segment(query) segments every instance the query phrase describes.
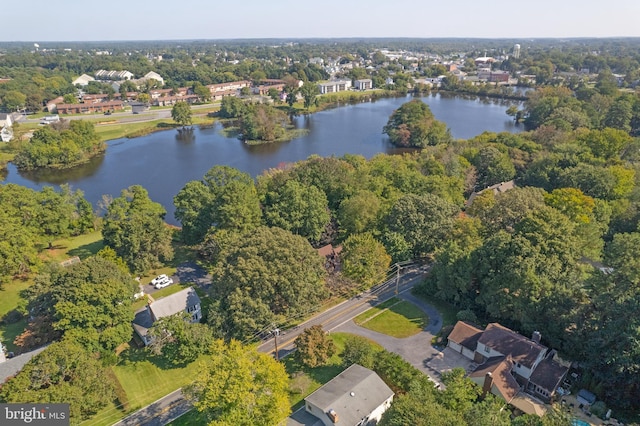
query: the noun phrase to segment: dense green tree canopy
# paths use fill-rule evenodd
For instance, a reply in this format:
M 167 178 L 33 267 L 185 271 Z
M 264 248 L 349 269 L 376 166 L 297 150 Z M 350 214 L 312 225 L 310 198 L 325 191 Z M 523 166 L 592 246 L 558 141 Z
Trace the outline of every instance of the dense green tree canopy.
M 330 216 L 327 199 L 325 193 L 314 186 L 308 186 L 293 180 L 288 180 L 285 184 L 266 194 L 264 204 L 264 214 L 267 225 L 276 226 L 313 241 L 318 241 L 330 220 Z
M 232 246 L 228 246 L 220 257 L 222 261 L 215 265 L 213 272 L 212 298 L 219 301 L 220 305 L 210 313 L 210 317 L 220 317 L 223 331 L 234 336 L 245 337 L 259 330 L 270 322 L 271 316 L 256 316 L 256 312 L 270 312 L 275 315 L 294 316 L 313 309 L 326 295 L 324 280 L 325 274 L 323 260 L 304 238 L 278 228 L 259 227 L 241 235 Z M 240 326 L 243 321 L 249 326 Z
M 131 309 L 132 296 L 137 290 L 137 284 L 129 274 L 123 271 L 110 261 L 94 255 L 81 263 L 64 268 L 54 264 L 48 270 L 37 277 L 34 286 L 29 289 L 30 298 L 28 307 L 32 316 L 44 318 L 53 325 L 53 329 L 78 342 L 90 350 L 112 350 L 131 338 L 131 323 L 133 316 Z
M 451 141 L 451 136 L 445 124 L 435 119 L 430 110 L 429 106 L 420 100 L 413 100 L 406 103 L 396 110 L 391 115 L 387 124 L 382 131 L 389 135 L 390 140 L 394 145 L 408 147 L 425 147 L 429 145 L 435 145 Z
M 114 199 L 108 207 L 104 220 L 102 232 L 105 244 L 113 248 L 118 256 L 122 258 L 134 273 L 142 273 L 160 265 L 165 261 L 173 259 L 173 250 L 171 244 L 171 231 L 163 221 L 167 211 L 158 203 L 154 202 L 150 199 L 146 190 L 140 186 L 135 185 L 123 191 L 120 197 Z
M 389 266 L 391 262 L 391 258 L 387 253 L 383 244 L 378 241 L 369 233 L 362 234 L 353 234 L 343 243 L 343 267 L 342 271 L 344 275 L 353 280 L 362 288 L 368 288 L 383 281 L 386 277 Z
M 169 362 L 179 365 L 185 365 L 194 361 L 201 355 L 207 352 L 213 342 L 214 338 L 212 329 L 206 325 L 198 323 L 191 323 L 191 314 L 184 312 L 181 314 L 162 318 L 155 322 L 149 330 L 148 334 L 152 340 L 149 349 L 156 355 L 163 355 Z
M 242 231 L 251 229 L 261 223 L 261 214 L 259 198 L 252 178 L 247 174 L 227 166 L 215 166 L 205 174 L 202 181 L 189 181 L 185 186 L 174 198 L 176 208 L 175 217 L 183 224 L 182 237 L 188 244 L 194 244 L 202 241 L 210 228 L 236 230 Z
M 0 388 L 0 400 L 12 403 L 59 403 L 63 401 L 70 404 L 70 414 L 72 424 L 79 424 L 82 420 L 86 420 L 113 401 L 114 397 L 114 383 L 106 373 L 105 369 L 95 355 L 78 344 L 71 339 L 67 339 L 52 344 L 26 364 L 20 372 Z
M 192 113 L 190 105 L 187 102 L 181 101 L 174 104 L 171 111 L 171 116 L 174 121 L 179 125 L 184 127 L 192 124 Z
M 227 344 L 219 340 L 212 344 L 209 357 L 202 365 L 194 383 L 184 388 L 184 392 L 193 403 L 196 410 L 203 414 L 211 425 L 230 425 L 247 426 L 280 424 L 290 412 L 288 393 L 288 377 L 283 365 L 276 361 L 269 355 L 257 352 L 256 348 L 246 347 L 233 339 Z
M 51 126 L 47 126 L 37 129 L 34 133 L 29 144 L 25 144 L 14 158 L 14 162 L 18 168 L 29 170 L 40 168 L 69 168 L 86 161 L 92 157 L 101 153 L 106 149 L 106 145 L 95 132 L 93 123 L 86 120 L 73 120 L 68 123 L 63 123 L 62 130 L 56 130 Z
M 403 197 L 396 202 L 387 217 L 387 224 L 390 231 L 397 232 L 407 241 L 412 249 L 414 256 L 420 256 L 433 252 L 444 240 L 452 228 L 454 216 L 460 211 L 456 206 L 437 196 L 430 194 L 420 196 L 411 194 Z

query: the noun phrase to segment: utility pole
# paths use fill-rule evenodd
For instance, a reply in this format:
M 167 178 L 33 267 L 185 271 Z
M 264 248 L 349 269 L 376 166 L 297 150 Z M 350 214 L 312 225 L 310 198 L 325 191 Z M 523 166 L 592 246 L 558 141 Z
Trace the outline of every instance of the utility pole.
M 400 272 L 401 267 L 397 262 L 396 264 L 397 269 L 396 272 L 396 284 L 395 295 L 398 295 L 399 291 Z
M 277 338 L 279 334 L 280 330 L 276 327 L 273 331 L 274 338 L 275 352 L 275 359 L 278 360 L 279 360 L 278 347 Z

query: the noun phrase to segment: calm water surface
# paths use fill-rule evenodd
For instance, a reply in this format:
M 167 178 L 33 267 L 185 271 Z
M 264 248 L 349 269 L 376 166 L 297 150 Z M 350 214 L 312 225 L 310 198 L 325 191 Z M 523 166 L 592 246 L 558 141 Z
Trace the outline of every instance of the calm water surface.
M 167 221 L 175 225 L 173 198 L 186 182 L 200 179 L 213 165 L 227 165 L 256 176 L 266 169 L 276 167 L 284 163 L 299 161 L 315 154 L 322 156 L 341 156 L 345 154 L 359 154 L 369 158 L 379 153 L 397 153 L 402 151 L 392 146 L 381 132 L 391 113 L 410 98 L 389 98 L 326 110 L 312 115 L 294 118 L 295 126 L 308 129 L 307 135 L 288 142 L 255 146 L 249 146 L 236 139 L 222 136 L 219 125 L 207 128 L 194 128 L 191 133 L 180 133 L 175 130 L 164 131 L 133 139 L 121 139 L 109 141 L 106 154 L 72 170 L 29 173 L 20 172 L 11 164 L 5 181 L 39 189 L 46 185 L 68 183 L 75 189 L 83 190 L 87 199 L 95 205 L 104 193 L 117 197 L 121 190 L 135 184 L 144 185 L 153 200 L 161 203 L 168 210 Z M 452 97 L 437 94 L 420 98 L 429 105 L 436 118 L 447 123 L 454 138 L 470 138 L 485 131 L 502 132 L 500 131 L 518 132 L 523 129 L 515 124 L 505 112 L 510 104 L 498 100 Z

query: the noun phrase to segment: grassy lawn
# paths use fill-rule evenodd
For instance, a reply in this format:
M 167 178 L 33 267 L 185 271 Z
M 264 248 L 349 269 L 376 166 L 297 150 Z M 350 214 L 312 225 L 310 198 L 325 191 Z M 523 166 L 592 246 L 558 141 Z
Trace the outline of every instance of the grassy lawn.
M 363 314 L 355 318 L 356 324 L 368 329 L 399 338 L 405 338 L 416 334 L 423 330 L 425 326 L 429 322 L 429 318 L 421 309 L 409 302 L 405 301 L 399 301 L 387 307 L 381 305 L 370 309 L 374 313 L 365 312 L 367 316 L 360 318 Z
M 443 323 L 443 327 L 452 326 L 457 322 L 457 313 L 459 309 L 449 303 L 433 297 L 428 297 L 421 294 L 413 294 L 417 297 L 436 308 L 439 312 L 442 317 Z
M 15 279 L 6 283 L 5 283 L 0 291 L 0 320 L 9 312 L 17 308 L 22 298 L 21 293 L 34 283 L 31 279 L 22 280 L 24 279 Z
M 28 319 L 24 318 L 19 321 L 15 323 L 11 324 L 4 324 L 0 326 L 0 342 L 2 342 L 9 352 L 15 352 L 16 354 L 20 352 L 18 347 L 15 346 L 13 342 L 18 335 L 22 334 L 27 325 L 27 320 Z
M 44 249 L 41 254 L 41 258 L 46 261 L 51 261 L 60 262 L 69 259 L 70 257 L 77 256 L 84 259 L 95 254 L 104 247 L 102 240 L 102 236 L 100 231 L 95 231 L 84 235 L 57 240 L 53 242 L 53 249 Z
M 122 138 L 132 138 L 141 136 L 158 131 L 173 129 L 178 127 L 172 119 L 168 118 L 141 122 L 120 122 L 105 124 L 98 124 L 96 127 L 96 133 L 105 141 Z M 193 115 L 192 120 L 194 125 L 208 124 L 212 124 L 213 120 L 204 116 L 199 116 Z
M 121 363 L 111 368 L 128 397 L 129 408 L 126 412 L 132 412 L 147 405 L 189 383 L 196 377 L 200 360 L 195 361 L 187 366 L 178 368 L 168 364 L 161 358 L 152 357 L 143 349 L 130 348 L 121 353 Z M 101 411 L 91 419 L 81 424 L 87 425 L 111 425 L 123 417 L 124 413 L 114 404 Z

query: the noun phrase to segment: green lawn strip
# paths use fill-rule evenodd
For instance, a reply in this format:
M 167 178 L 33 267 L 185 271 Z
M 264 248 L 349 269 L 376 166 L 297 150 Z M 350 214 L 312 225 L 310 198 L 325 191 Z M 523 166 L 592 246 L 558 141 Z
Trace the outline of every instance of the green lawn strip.
M 23 298 L 21 293 L 33 284 L 33 279 L 14 279 L 2 285 L 0 292 L 0 320 L 9 312 L 17 308 Z
M 175 368 L 161 358 L 153 357 L 143 349 L 131 348 L 121 354 L 125 361 L 111 368 L 128 397 L 129 411 L 123 414 L 120 407 L 113 405 L 102 410 L 91 419 L 82 423 L 86 425 L 110 425 L 120 419 L 126 414 L 137 410 L 192 382 L 196 378 L 200 362 L 204 357 L 184 367 Z
M 373 317 L 379 315 L 382 311 L 395 304 L 399 302 L 399 298 L 393 297 L 392 298 L 366 311 L 354 318 L 354 322 L 359 325 L 366 322 Z
M 416 334 L 423 330 L 425 326 L 429 322 L 429 318 L 421 309 L 409 302 L 405 301 L 401 301 L 387 308 L 380 310 L 379 307 L 372 308 L 378 310 L 378 314 L 371 317 L 365 321 L 358 324 L 362 327 L 397 338 L 405 338 Z
M 140 122 L 120 122 L 100 124 L 96 126 L 96 133 L 105 141 L 122 138 L 133 138 L 143 136 L 158 131 L 174 129 L 179 127 L 171 118 L 158 119 Z M 194 115 L 192 118 L 193 125 L 209 125 L 213 123 L 212 119 L 205 116 L 200 116 Z
M 177 419 L 169 423 L 168 422 L 168 426 L 184 426 L 203 425 L 207 423 L 205 416 L 194 409 L 190 410 L 181 416 Z

